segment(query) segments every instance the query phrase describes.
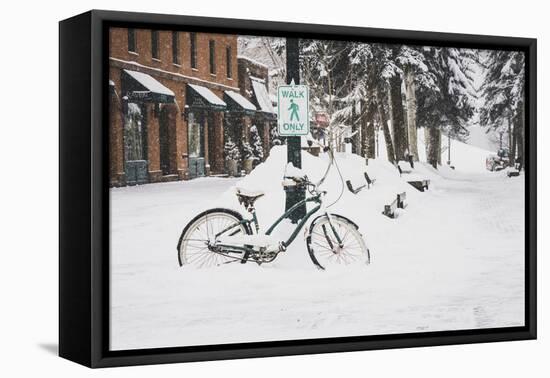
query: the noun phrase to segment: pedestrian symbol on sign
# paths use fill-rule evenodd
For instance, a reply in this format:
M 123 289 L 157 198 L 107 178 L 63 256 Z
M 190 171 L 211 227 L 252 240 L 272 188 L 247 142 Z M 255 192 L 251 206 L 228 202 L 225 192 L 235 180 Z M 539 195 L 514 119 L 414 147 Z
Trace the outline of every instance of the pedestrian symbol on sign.
M 299 122 L 298 109 L 299 111 L 299 106 L 295 103 L 294 102 L 292 98 L 290 101 L 291 104 L 288 110 L 292 112 L 291 113 L 290 120 L 292 121 L 295 117 L 297 122 L 298 120 Z
M 281 136 L 294 136 L 307 135 L 309 132 L 309 91 L 307 86 L 290 84 L 278 87 L 278 131 Z

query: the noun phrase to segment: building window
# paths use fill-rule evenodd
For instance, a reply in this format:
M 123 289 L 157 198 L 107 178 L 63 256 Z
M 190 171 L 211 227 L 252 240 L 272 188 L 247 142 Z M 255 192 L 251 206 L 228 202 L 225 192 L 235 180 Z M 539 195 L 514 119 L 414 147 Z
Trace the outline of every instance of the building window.
M 210 64 L 210 73 L 215 75 L 216 74 L 215 55 L 215 41 L 210 39 L 209 44 Z
M 131 52 L 136 52 L 136 43 L 135 34 L 135 30 L 136 29 L 130 28 L 128 30 L 128 51 Z
M 151 32 L 151 40 L 152 58 L 155 59 L 159 59 L 159 33 L 156 29 Z
M 141 106 L 135 103 L 128 102 L 127 107 L 127 112 L 124 119 L 124 152 L 126 161 L 146 160 L 145 131 L 144 119 Z
M 226 62 L 227 78 L 232 78 L 232 50 L 230 46 L 229 45 L 226 49 Z
M 188 115 L 188 154 L 190 158 L 197 158 L 204 157 L 204 140 L 203 129 L 202 125 L 194 115 L 191 111 Z
M 173 32 L 172 33 L 172 43 L 173 63 L 176 64 L 180 65 L 180 55 L 179 36 L 179 32 L 175 31 Z
M 196 33 L 190 33 L 190 57 L 191 61 L 190 63 L 192 68 L 197 68 L 197 40 Z

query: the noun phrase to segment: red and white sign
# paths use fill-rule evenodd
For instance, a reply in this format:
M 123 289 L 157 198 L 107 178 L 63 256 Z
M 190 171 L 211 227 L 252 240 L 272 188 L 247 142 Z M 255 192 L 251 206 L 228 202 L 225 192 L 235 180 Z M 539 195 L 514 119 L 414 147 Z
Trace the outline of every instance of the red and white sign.
M 329 126 L 329 117 L 327 113 L 325 112 L 316 112 L 314 116 L 315 118 L 315 123 L 316 123 L 318 127 L 322 127 L 324 128 Z

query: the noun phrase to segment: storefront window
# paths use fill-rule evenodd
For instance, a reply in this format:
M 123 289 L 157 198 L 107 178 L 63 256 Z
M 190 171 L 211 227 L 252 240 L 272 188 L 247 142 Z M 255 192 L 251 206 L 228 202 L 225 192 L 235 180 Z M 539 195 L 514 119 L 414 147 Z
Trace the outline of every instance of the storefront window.
M 193 113 L 189 113 L 188 120 L 188 151 L 189 157 L 202 157 L 202 132 L 200 123 L 197 120 Z
M 227 115 L 224 119 L 224 135 L 225 139 L 230 139 L 239 146 L 242 142 L 243 135 L 242 134 L 242 117 L 238 116 L 231 115 Z
M 125 143 L 125 157 L 126 161 L 145 160 L 145 155 L 143 139 L 142 121 L 143 121 L 142 109 L 137 103 L 128 103 L 128 108 L 125 120 L 125 128 L 124 126 L 125 133 L 124 137 Z

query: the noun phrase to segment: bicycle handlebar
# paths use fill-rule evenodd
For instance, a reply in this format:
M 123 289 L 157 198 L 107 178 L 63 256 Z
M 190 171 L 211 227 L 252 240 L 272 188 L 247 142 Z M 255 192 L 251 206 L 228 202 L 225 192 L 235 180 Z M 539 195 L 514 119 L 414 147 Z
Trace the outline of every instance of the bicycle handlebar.
M 311 182 L 306 176 L 284 176 L 283 178 L 288 180 L 292 180 L 296 185 L 302 185 L 306 186 L 310 185 L 316 188 L 323 184 L 327 177 L 334 162 L 335 157 L 332 148 L 328 146 L 325 146 L 324 146 L 315 140 L 311 141 L 323 149 L 323 151 L 328 153 L 330 160 L 326 170 L 320 180 L 316 183 Z

